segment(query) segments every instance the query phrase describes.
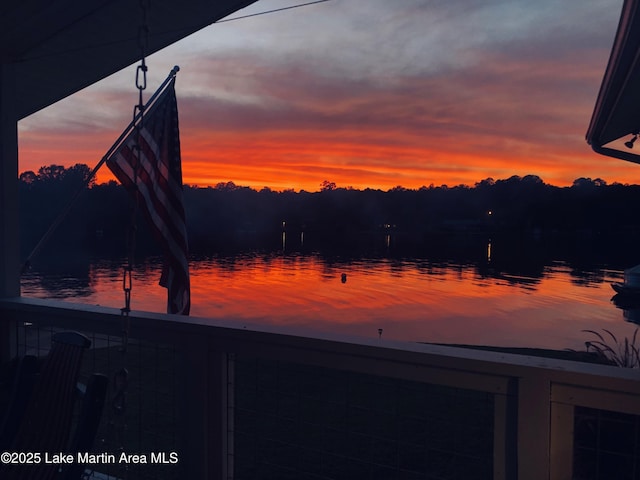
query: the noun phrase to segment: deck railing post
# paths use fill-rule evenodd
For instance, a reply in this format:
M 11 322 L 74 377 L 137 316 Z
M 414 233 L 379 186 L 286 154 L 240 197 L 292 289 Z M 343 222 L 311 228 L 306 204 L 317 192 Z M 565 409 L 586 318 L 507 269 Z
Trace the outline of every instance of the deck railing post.
M 178 379 L 180 383 L 179 394 L 177 398 L 179 407 L 178 423 L 180 446 L 180 462 L 183 478 L 209 478 L 208 474 L 207 451 L 208 446 L 207 441 L 208 390 L 207 386 L 208 366 L 205 343 L 189 336 L 181 338 L 178 343 L 179 353 Z
M 550 452 L 550 480 L 571 480 L 573 477 L 573 458 L 574 436 L 575 406 L 573 405 L 554 402 L 551 405 L 551 429 Z
M 0 297 L 16 297 L 20 295 L 20 277 L 19 266 L 20 250 L 19 245 L 18 212 L 19 195 L 18 182 L 18 145 L 17 122 L 15 111 L 16 98 L 14 93 L 15 73 L 13 66 L 8 64 L 0 63 Z M 0 362 L 6 361 L 15 354 L 15 327 L 14 322 L 0 321 Z
M 233 387 L 230 377 L 229 355 L 225 352 L 213 350 L 209 352 L 210 375 L 209 380 L 209 434 L 210 479 L 233 480 L 232 430 L 229 416 L 231 412 L 229 402 L 233 402 Z
M 494 394 L 494 456 L 493 461 L 494 469 L 493 480 L 506 480 L 516 477 L 517 463 L 517 423 L 518 419 L 517 414 L 517 398 L 515 381 L 510 381 L 508 387 L 507 394 Z
M 517 460 L 518 480 L 537 480 L 548 479 L 550 474 L 550 415 L 551 385 L 550 378 L 541 371 L 531 371 L 526 375 L 518 380 L 518 391 Z
M 227 353 L 211 350 L 205 338 L 196 338 L 190 337 L 181 341 L 182 349 L 180 371 L 182 389 L 179 398 L 182 428 L 181 439 L 181 461 L 184 478 L 224 480 L 229 479 L 227 442 L 228 436 L 227 418 L 228 402 Z

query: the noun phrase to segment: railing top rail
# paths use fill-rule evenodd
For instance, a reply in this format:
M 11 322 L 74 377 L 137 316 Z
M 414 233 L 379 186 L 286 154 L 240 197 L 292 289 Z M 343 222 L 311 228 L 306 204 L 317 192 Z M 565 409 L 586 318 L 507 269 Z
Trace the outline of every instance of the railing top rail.
M 403 364 L 409 374 L 412 367 L 437 369 L 483 376 L 489 379 L 518 379 L 524 377 L 543 376 L 553 383 L 571 385 L 589 385 L 597 382 L 600 388 L 640 395 L 640 371 L 587 363 L 450 346 L 374 339 L 316 332 L 308 330 L 266 325 L 250 325 L 243 321 L 228 319 L 189 317 L 156 313 L 135 311 L 130 313 L 131 337 L 155 341 L 169 340 L 237 353 L 254 353 L 293 361 L 297 359 L 338 368 L 342 365 L 377 365 L 377 371 L 384 371 L 384 365 Z M 0 319 L 28 322 L 43 322 L 81 330 L 85 329 L 108 334 L 119 335 L 121 318 L 119 309 L 51 300 L 18 297 L 0 299 Z

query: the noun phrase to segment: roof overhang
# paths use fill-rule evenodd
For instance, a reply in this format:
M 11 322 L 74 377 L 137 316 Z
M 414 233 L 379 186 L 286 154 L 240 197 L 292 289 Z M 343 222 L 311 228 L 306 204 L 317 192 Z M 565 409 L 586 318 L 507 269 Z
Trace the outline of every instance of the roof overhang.
M 17 120 L 21 119 L 114 73 L 139 60 L 140 56 L 140 27 L 144 21 L 141 3 L 148 4 L 149 41 L 146 54 L 151 54 L 256 1 L 252 0 L 144 0 L 138 2 L 131 0 L 16 0 L 4 2 L 0 6 L 0 63 L 10 65 L 15 68 L 17 108 Z
M 587 141 L 597 153 L 633 162 L 640 163 L 640 141 L 635 150 L 624 145 L 625 141 L 631 139 L 630 135 L 640 132 L 640 0 L 624 0 L 620 19 L 612 50 L 599 93 L 586 137 Z

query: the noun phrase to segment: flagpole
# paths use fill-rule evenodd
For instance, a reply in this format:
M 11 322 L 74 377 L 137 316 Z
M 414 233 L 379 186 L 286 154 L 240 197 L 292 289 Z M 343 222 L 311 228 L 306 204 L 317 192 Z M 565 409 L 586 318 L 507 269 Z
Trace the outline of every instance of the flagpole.
M 23 274 L 30 266 L 32 258 L 38 254 L 42 247 L 62 222 L 71 209 L 77 199 L 85 190 L 98 171 L 116 150 L 132 130 L 143 115 L 148 113 L 148 109 L 153 108 L 156 100 L 164 91 L 170 82 L 174 80 L 180 68 L 176 65 L 172 69 L 167 77 L 150 98 L 145 105 L 144 109 L 137 112 L 133 119 L 89 174 L 80 187 L 65 207 L 38 242 L 24 262 L 21 271 Z

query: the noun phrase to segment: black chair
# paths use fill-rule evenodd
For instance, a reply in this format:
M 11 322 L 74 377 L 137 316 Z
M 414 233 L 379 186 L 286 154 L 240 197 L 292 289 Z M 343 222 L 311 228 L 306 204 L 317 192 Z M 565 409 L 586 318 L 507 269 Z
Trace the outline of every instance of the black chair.
M 73 439 L 70 438 L 75 404 L 78 397 L 77 384 L 83 355 L 91 343 L 87 337 L 76 332 L 63 332 L 53 335 L 51 349 L 36 376 L 34 366 L 38 361 L 25 357 L 20 362 L 14 384 L 13 394 L 0 434 L 3 450 L 13 452 L 31 452 L 42 456 L 38 462 L 34 457 L 32 464 L 0 464 L 0 478 L 8 480 L 30 479 L 39 480 L 80 478 L 82 467 L 74 464 L 64 471 L 56 463 L 44 463 L 44 453 L 89 451 L 98 426 L 106 393 L 107 378 L 102 375 L 93 374 L 88 383 Z
M 38 369 L 37 357 L 30 355 L 17 358 L 12 369 L 12 379 L 9 397 L 9 401 L 6 407 L 4 418 L 0 427 L 0 451 L 7 451 L 16 435 L 25 413 L 27 404 L 33 390 Z
M 89 379 L 83 396 L 81 409 L 79 415 L 77 425 L 69 447 L 67 451 L 75 456 L 77 461 L 77 452 L 91 452 L 95 437 L 99 426 L 108 387 L 108 379 L 105 375 L 99 374 L 93 374 Z M 76 480 L 80 479 L 86 467 L 80 463 L 73 463 L 72 465 L 68 465 L 63 468 L 59 476 L 59 480 Z

